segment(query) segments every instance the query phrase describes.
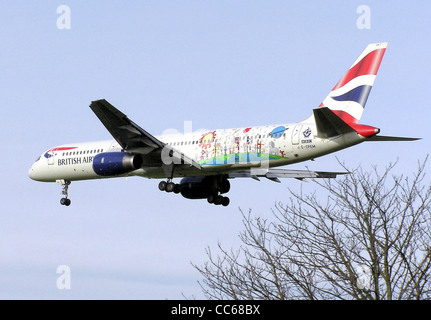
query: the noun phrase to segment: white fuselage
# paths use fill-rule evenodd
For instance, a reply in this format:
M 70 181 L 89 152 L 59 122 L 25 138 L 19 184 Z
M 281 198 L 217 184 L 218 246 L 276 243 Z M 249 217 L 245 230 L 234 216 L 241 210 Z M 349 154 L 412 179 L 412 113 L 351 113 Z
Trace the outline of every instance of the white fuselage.
M 202 171 L 190 166 L 179 166 L 174 173 L 174 177 L 222 174 L 245 168 L 257 167 L 266 168 L 287 165 L 315 158 L 362 142 L 366 139 L 355 132 L 326 139 L 318 138 L 315 123 L 292 123 L 294 124 L 259 126 L 246 128 L 224 129 L 158 136 L 156 138 L 182 153 L 202 165 Z M 42 154 L 29 170 L 29 176 L 36 181 L 54 182 L 58 180 L 66 180 L 70 181 L 105 178 L 96 173 L 93 168 L 93 159 L 96 155 L 106 152 L 115 152 L 122 151 L 120 145 L 114 140 L 62 145 L 51 149 Z M 120 176 L 140 176 L 150 178 L 166 178 L 160 167 L 145 166 L 141 168 Z

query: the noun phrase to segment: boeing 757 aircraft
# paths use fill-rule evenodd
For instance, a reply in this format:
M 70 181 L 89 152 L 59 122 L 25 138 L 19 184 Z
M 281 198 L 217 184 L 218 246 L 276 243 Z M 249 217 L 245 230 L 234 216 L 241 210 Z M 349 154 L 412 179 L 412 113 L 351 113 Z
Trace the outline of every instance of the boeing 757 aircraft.
M 68 206 L 72 203 L 68 197 L 68 188 L 72 181 L 118 177 L 136 176 L 159 179 L 163 179 L 158 186 L 161 191 L 177 193 L 188 199 L 204 199 L 213 204 L 227 206 L 230 201 L 225 195 L 230 189 L 229 179 L 244 177 L 258 180 L 263 177 L 279 183 L 279 178 L 335 178 L 341 172 L 333 172 L 281 169 L 275 167 L 284 166 L 316 158 L 367 141 L 409 141 L 417 138 L 379 136 L 380 129 L 359 122 L 388 43 L 369 44 L 362 53 L 330 92 L 317 109 L 313 109 L 312 114 L 308 119 L 297 123 L 270 125 L 253 127 L 213 130 L 179 134 L 154 136 L 139 126 L 104 99 L 91 102 L 90 107 L 115 140 L 69 144 L 53 147 L 44 152 L 31 167 L 28 174 L 31 179 L 46 182 L 57 182 L 63 186 L 61 204 Z M 179 183 L 174 183 L 173 178 L 182 178 Z

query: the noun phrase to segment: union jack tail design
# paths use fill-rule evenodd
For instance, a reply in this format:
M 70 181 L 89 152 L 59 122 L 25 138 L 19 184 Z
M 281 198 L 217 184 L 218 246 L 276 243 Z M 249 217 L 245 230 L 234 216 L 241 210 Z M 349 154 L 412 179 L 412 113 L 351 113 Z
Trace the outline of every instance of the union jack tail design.
M 326 98 L 322 102 L 319 107 L 327 107 L 332 110 L 335 114 L 348 124 L 357 124 L 361 117 L 370 92 L 374 82 L 384 54 L 387 46 L 387 42 L 383 43 L 370 44 L 366 48 L 346 73 L 335 86 Z

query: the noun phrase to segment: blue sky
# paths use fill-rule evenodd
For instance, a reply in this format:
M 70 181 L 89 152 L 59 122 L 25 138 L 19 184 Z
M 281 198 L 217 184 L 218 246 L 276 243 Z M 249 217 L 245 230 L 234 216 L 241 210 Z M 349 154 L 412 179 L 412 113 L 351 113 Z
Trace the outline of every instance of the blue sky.
M 92 100 L 105 98 L 145 129 L 156 135 L 172 129 L 182 131 L 185 121 L 192 121 L 193 129 L 210 129 L 296 122 L 307 118 L 369 43 L 389 41 L 388 47 L 362 118 L 361 123 L 379 127 L 383 135 L 419 136 L 424 140 L 408 143 L 367 143 L 293 167 L 298 169 L 341 170 L 336 158 L 351 167 L 376 165 L 380 168 L 399 159 L 395 173 L 411 174 L 429 151 L 429 127 L 430 111 L 428 99 L 431 49 L 428 39 L 431 29 L 429 14 L 431 7 L 428 1 L 193 1 L 127 1 L 65 1 L 0 1 L 0 83 L 2 148 L 5 160 L 1 171 L 0 276 L 0 299 L 181 299 L 183 295 L 203 298 L 197 282 L 202 277 L 189 263 L 201 264 L 206 260 L 205 247 L 215 248 L 219 241 L 226 248 L 239 246 L 238 234 L 243 228 L 239 208 L 269 219 L 275 202 L 288 200 L 288 189 L 320 192 L 315 184 L 288 180 L 279 185 L 269 181 L 233 180 L 230 194 L 231 204 L 228 208 L 210 205 L 203 201 L 193 201 L 158 191 L 158 181 L 138 178 L 72 182 L 69 193 L 73 204 L 67 208 L 59 204 L 61 187 L 57 185 L 32 181 L 26 176 L 30 165 L 45 150 L 64 143 L 111 139 L 110 135 L 88 107 Z M 71 271 L 71 290 L 59 290 L 56 285 L 59 265 L 68 265 Z M 57 29 L 57 7 L 64 4 L 70 8 L 71 29 Z M 357 7 L 367 5 L 370 9 L 371 29 L 359 29 Z

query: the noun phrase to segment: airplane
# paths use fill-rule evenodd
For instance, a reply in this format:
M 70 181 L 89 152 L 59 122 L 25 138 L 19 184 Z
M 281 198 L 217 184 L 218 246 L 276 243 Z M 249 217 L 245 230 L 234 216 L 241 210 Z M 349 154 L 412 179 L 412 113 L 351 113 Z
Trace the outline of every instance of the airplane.
M 115 140 L 67 144 L 54 147 L 44 152 L 33 164 L 27 173 L 31 179 L 44 182 L 56 182 L 62 186 L 61 204 L 67 206 L 71 204 L 68 194 L 68 188 L 72 181 L 107 178 L 137 176 L 153 179 L 162 179 L 157 187 L 162 191 L 179 194 L 188 199 L 205 199 L 210 203 L 217 205 L 228 206 L 231 200 L 225 195 L 230 189 L 230 179 L 239 178 L 251 178 L 257 180 L 266 178 L 275 182 L 280 182 L 279 178 L 295 178 L 301 180 L 308 178 L 333 178 L 348 172 L 334 172 L 284 169 L 279 167 L 314 159 L 367 141 L 411 141 L 419 138 L 385 136 L 379 135 L 381 129 L 359 123 L 387 46 L 387 42 L 369 44 L 323 101 L 306 120 L 295 123 L 200 131 L 186 133 L 155 136 L 149 133 L 104 99 L 92 101 L 90 107 Z M 173 178 L 182 178 L 179 183 L 174 183 Z

